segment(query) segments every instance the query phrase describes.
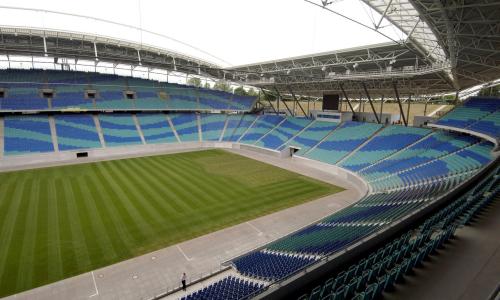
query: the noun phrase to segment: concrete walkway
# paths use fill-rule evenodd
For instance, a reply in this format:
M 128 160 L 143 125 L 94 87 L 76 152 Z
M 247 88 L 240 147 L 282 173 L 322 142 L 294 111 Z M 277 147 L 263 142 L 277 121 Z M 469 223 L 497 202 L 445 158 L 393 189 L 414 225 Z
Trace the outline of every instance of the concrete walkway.
M 500 284 L 500 198 L 494 202 L 478 216 L 471 226 L 466 226 L 458 230 L 455 238 L 448 243 L 428 260 L 410 276 L 406 276 L 406 282 L 396 285 L 396 291 L 384 293 L 384 299 L 393 300 L 401 299 L 410 300 L 430 299 L 451 300 L 473 300 L 488 299 Z
M 357 201 L 363 196 L 363 192 L 349 182 L 325 171 L 310 167 L 302 162 L 298 162 L 288 158 L 280 158 L 252 152 L 247 150 L 231 150 L 237 153 L 250 157 L 321 180 L 333 183 L 347 189 L 345 191 L 271 214 L 194 239 L 100 269 L 12 296 L 6 299 L 147 299 L 178 287 L 180 283 L 180 277 L 183 272 L 187 273 L 189 282 L 219 271 L 221 262 L 229 260 L 246 252 L 288 234 L 341 209 Z M 195 287 L 188 289 L 193 291 Z

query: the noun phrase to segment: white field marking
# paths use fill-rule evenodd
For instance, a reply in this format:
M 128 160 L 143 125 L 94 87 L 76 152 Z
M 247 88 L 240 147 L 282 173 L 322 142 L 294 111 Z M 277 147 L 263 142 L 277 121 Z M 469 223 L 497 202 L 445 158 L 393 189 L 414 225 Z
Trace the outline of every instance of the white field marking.
M 428 115 L 430 117 L 434 116 L 435 114 L 441 110 L 446 107 L 446 105 L 442 105 Z
M 255 230 L 258 234 L 258 236 L 264 235 L 263 234 L 263 232 L 261 231 L 256 227 L 250 223 L 248 222 L 245 223 L 247 224 Z
M 181 246 L 177 245 L 176 246 L 181 253 L 185 258 L 187 261 L 192 261 L 193 259 L 194 258 L 189 258 L 180 247 Z
M 99 295 L 99 293 L 96 282 L 95 277 L 93 271 L 91 273 L 92 277 L 95 290 L 95 293 L 89 296 L 89 298 Z

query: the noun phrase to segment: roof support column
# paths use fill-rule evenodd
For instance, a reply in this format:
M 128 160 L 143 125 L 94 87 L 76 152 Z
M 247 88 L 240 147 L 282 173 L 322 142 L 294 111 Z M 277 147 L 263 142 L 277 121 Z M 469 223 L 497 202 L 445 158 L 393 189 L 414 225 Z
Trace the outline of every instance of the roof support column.
M 264 91 L 265 90 L 261 88 L 261 90 L 264 95 L 264 97 L 268 102 L 274 112 L 274 113 L 278 114 L 278 113 L 274 106 L 267 96 L 267 93 Z
M 286 103 L 285 101 L 282 101 L 290 115 L 293 116 L 294 116 L 294 114 L 290 109 Z M 278 95 L 278 101 L 282 99 L 280 98 L 282 98 L 280 93 L 279 92 L 279 91 L 276 86 L 274 87 L 276 92 Z
M 377 123 L 379 123 L 380 125 L 380 120 L 378 115 L 375 109 L 371 98 L 366 86 L 364 82 L 362 82 L 362 85 L 367 97 L 371 107 L 373 113 L 376 119 Z
M 380 102 L 380 113 L 379 117 L 381 121 L 382 119 L 383 109 L 384 99 L 384 95 L 382 95 Z
M 403 120 L 404 125 L 407 126 L 407 122 L 406 119 L 402 106 L 397 88 L 396 82 L 393 82 L 393 86 L 398 104 L 401 116 Z
M 288 88 L 295 102 L 298 106 L 306 118 L 309 118 L 308 114 L 306 114 L 306 113 L 302 106 L 296 97 L 293 91 L 290 86 Z
M 411 94 L 410 94 L 408 99 L 407 112 L 406 116 L 407 118 L 407 122 L 406 126 L 408 126 L 410 115 L 411 98 Z
M 344 97 L 346 100 L 353 114 L 355 113 L 355 112 L 351 103 L 345 91 L 342 83 L 339 84 L 339 85 L 344 96 Z

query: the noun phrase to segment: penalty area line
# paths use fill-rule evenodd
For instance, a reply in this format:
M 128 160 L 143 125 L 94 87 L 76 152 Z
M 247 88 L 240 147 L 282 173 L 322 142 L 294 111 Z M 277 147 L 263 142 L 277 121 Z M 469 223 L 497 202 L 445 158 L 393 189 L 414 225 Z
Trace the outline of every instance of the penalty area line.
M 99 295 L 99 293 L 96 282 L 95 277 L 93 271 L 91 273 L 94 286 L 95 290 L 95 293 L 89 296 L 89 298 Z
M 260 236 L 264 233 L 257 228 L 257 227 L 252 224 L 248 222 L 244 222 L 247 224 L 255 230 L 258 234 L 258 236 Z
M 176 246 L 181 253 L 185 258 L 187 261 L 191 261 L 192 259 L 193 258 L 189 258 L 180 247 L 181 246 L 177 245 Z

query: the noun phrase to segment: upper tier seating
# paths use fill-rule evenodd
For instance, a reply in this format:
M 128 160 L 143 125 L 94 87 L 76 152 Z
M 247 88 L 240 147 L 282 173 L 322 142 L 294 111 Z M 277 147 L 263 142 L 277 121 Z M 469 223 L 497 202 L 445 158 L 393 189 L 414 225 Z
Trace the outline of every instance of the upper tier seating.
M 10 85 L 6 91 L 4 98 L 0 98 L 0 110 L 11 111 L 43 110 L 48 109 L 48 102 L 47 98 L 41 97 L 39 87 L 35 85 L 29 84 L 23 84 L 21 85 Z
M 74 108 L 108 110 L 131 110 L 135 109 L 154 110 L 229 110 L 250 111 L 255 103 L 256 97 L 234 95 L 231 93 L 220 91 L 130 77 L 105 74 L 70 71 L 42 70 L 10 70 L 0 70 L 0 88 L 5 89 L 5 97 L 0 100 L 0 110 L 14 110 L 18 111 L 33 110 L 59 110 L 67 108 Z M 40 88 L 50 88 L 55 92 L 51 107 L 46 98 L 41 97 Z M 85 90 L 96 91 L 96 99 L 86 99 Z M 128 99 L 125 95 L 125 91 L 135 92 L 135 99 Z
M 49 122 L 47 116 L 6 116 L 4 119 L 4 156 L 45 152 L 50 152 L 54 151 Z
M 202 137 L 204 141 L 219 141 L 226 122 L 226 116 L 222 114 L 200 114 L 201 122 Z
M 196 114 L 184 113 L 179 113 L 175 114 L 168 114 L 173 124 L 181 142 L 198 141 L 200 140 L 199 134 L 198 123 Z
M 248 114 L 246 115 L 228 115 L 227 119 L 227 123 L 225 133 L 224 131 L 223 141 L 230 141 L 235 142 L 239 140 L 240 138 L 254 122 L 258 116 Z
M 177 138 L 176 138 L 174 133 L 168 122 L 165 114 L 151 114 L 141 113 L 136 115 L 146 142 L 147 144 L 168 143 L 173 143 L 177 142 Z
M 427 129 L 394 125 L 395 126 L 388 126 L 378 133 L 366 144 L 355 152 L 347 159 L 339 165 L 352 171 L 357 171 L 374 163 L 400 150 L 417 141 L 432 131 Z
M 436 124 L 460 128 L 466 128 L 483 118 L 496 111 L 500 109 L 500 99 L 495 98 L 477 97 L 471 97 L 461 106 L 455 108 L 449 112 L 436 122 Z
M 134 109 L 134 101 L 131 99 L 126 99 L 122 87 L 113 87 L 107 86 L 105 87 L 101 87 L 98 95 L 95 100 L 97 110 L 98 109 L 108 109 L 121 110 Z
M 213 109 L 224 110 L 228 109 L 230 102 L 230 98 L 227 97 L 227 93 L 222 91 L 202 89 L 195 90 L 199 100 L 199 109 Z
M 136 109 L 149 110 L 155 110 L 162 109 L 164 110 L 168 108 L 168 101 L 159 97 L 157 90 L 153 88 L 137 87 L 139 88 L 135 88 L 136 93 L 136 97 L 134 100 Z
M 255 143 L 255 145 L 265 148 L 272 149 L 277 149 L 302 130 L 312 121 L 305 118 L 301 118 L 287 117 L 285 121 L 281 123 L 270 131 L 268 133 Z
M 85 99 L 85 86 L 79 85 L 62 85 L 57 87 L 57 92 L 51 100 L 52 108 L 53 109 L 81 108 L 90 109 L 94 109 L 95 107 L 93 99 Z
M 234 94 L 232 97 L 232 101 L 229 104 L 229 105 L 228 109 L 233 110 L 246 110 L 245 108 L 249 107 L 253 107 L 256 101 L 256 97 L 252 96 L 243 96 Z
M 331 132 L 335 128 L 339 125 L 339 123 L 320 121 L 316 120 L 311 124 L 302 132 L 290 140 L 284 145 L 279 148 L 281 150 L 286 147 L 290 147 L 301 148 L 294 154 L 303 156 L 304 154 L 317 144 Z
M 58 145 L 60 151 L 80 149 L 99 148 L 102 146 L 98 135 L 93 117 L 87 114 L 75 114 L 73 115 L 57 115 L 54 117 L 55 121 Z
M 142 144 L 142 142 L 131 114 L 107 114 L 105 115 L 99 115 L 99 119 L 103 134 L 106 146 L 108 147 L 130 145 L 135 145 Z
M 383 126 L 379 124 L 354 122 L 345 122 L 340 125 L 325 139 L 315 147 L 305 154 L 305 157 L 325 162 L 330 164 L 334 164 L 359 146 Z
M 175 84 L 165 86 L 164 90 L 167 92 L 168 98 L 167 104 L 169 109 L 180 110 L 194 110 L 198 109 L 198 101 L 193 89 L 181 85 Z
M 246 280 L 238 278 L 232 276 L 228 276 L 206 287 L 186 296 L 181 298 L 181 300 L 237 300 L 246 299 L 250 296 L 258 291 L 263 288 L 263 285 Z
M 250 144 L 254 143 L 271 130 L 277 125 L 285 119 L 284 117 L 275 115 L 261 115 L 246 132 L 239 140 L 240 143 Z

